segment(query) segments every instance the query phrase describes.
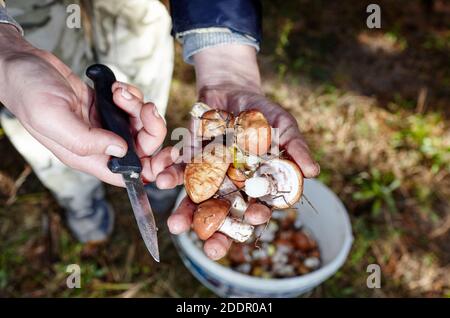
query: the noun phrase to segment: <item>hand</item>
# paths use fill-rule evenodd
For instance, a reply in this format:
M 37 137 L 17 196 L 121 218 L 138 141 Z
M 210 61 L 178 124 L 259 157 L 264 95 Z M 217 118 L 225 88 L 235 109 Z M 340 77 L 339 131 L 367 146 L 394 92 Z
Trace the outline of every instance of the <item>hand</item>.
M 68 166 L 93 175 L 110 184 L 122 186 L 123 182 L 120 175 L 111 173 L 107 167 L 107 162 L 111 156 L 123 157 L 127 152 L 127 144 L 120 136 L 101 128 L 94 105 L 94 91 L 52 54 L 35 48 L 23 39 L 13 26 L 0 25 L 0 45 L 2 49 L 0 53 L 0 100 L 18 119 L 31 134 Z M 152 158 L 147 157 L 159 148 L 166 134 L 165 122 L 152 103 L 143 103 L 143 95 L 137 88 L 121 83 L 115 83 L 112 88 L 115 103 L 129 114 L 133 132 L 135 137 L 138 155 L 142 158 L 144 181 L 156 181 L 164 185 L 165 181 L 158 180 L 158 174 L 172 163 L 170 148 L 163 150 Z
M 197 79 L 197 87 L 199 94 L 199 99 L 212 107 L 229 111 L 237 114 L 241 111 L 248 109 L 258 109 L 265 115 L 272 127 L 280 129 L 280 145 L 297 164 L 306 178 L 316 177 L 320 171 L 319 165 L 313 159 L 307 145 L 300 133 L 296 119 L 279 105 L 267 99 L 263 94 L 261 88 L 259 71 L 256 60 L 256 53 L 254 48 L 245 45 L 231 44 L 233 45 L 220 46 L 206 49 L 194 55 L 194 59 Z M 196 206 L 187 196 L 168 220 L 169 230 L 174 234 L 180 234 L 190 229 L 192 219 Z M 231 244 L 231 240 L 221 233 L 216 233 L 204 243 L 205 254 L 213 259 L 220 259 L 225 255 Z M 255 225 L 262 224 L 268 221 L 272 213 L 266 206 L 259 204 L 251 204 L 245 214 L 245 222 Z

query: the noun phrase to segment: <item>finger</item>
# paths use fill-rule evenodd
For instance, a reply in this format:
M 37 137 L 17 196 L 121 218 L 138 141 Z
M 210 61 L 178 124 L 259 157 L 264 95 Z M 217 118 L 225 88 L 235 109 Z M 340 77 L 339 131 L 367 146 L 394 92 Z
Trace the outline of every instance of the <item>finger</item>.
M 166 147 L 152 157 L 141 158 L 143 166 L 142 175 L 145 182 L 150 182 L 157 181 L 157 186 L 161 189 L 166 189 L 175 187 L 183 182 L 183 167 L 180 165 L 174 165 L 179 156 L 179 152 L 173 151 L 174 147 Z
M 320 171 L 320 167 L 318 163 L 313 159 L 309 149 L 305 142 L 301 138 L 297 138 L 288 142 L 284 147 L 288 153 L 300 168 L 304 177 L 309 178 L 313 178 L 319 175 Z
M 133 95 L 127 90 L 123 88 L 117 88 L 113 93 L 113 97 L 114 103 L 130 115 L 131 117 L 140 119 L 140 115 L 143 104 L 143 101 Z
M 280 136 L 279 145 L 286 150 L 300 168 L 304 177 L 309 178 L 316 177 L 320 172 L 320 167 L 316 161 L 313 158 L 309 149 L 300 132 L 296 119 L 290 114 L 280 107 L 279 105 L 271 103 L 265 103 L 264 100 L 259 102 L 260 110 L 269 109 L 272 111 L 264 112 L 268 120 L 274 128 L 278 128 L 280 131 Z
M 142 91 L 138 88 L 137 87 L 130 84 L 118 81 L 116 81 L 112 86 L 112 90 L 113 92 L 119 89 L 123 88 L 125 89 L 137 98 L 142 102 L 143 102 L 144 98 Z
M 66 165 L 75 169 L 94 176 L 102 181 L 115 186 L 125 187 L 121 175 L 113 173 L 107 168 L 107 164 L 110 158 L 109 156 L 103 155 L 84 156 L 84 157 L 79 156 L 70 151 L 34 130 L 30 129 L 29 131 L 31 135 L 50 151 L 62 162 Z
M 156 106 L 152 103 L 147 103 L 143 105 L 141 110 L 140 117 L 143 124 L 143 128 L 139 131 L 136 138 L 138 151 L 141 155 L 152 155 L 161 145 L 164 140 L 167 133 L 167 128 L 164 120 L 160 115 L 157 110 Z
M 189 230 L 191 226 L 193 216 L 196 206 L 190 199 L 190 198 L 186 196 L 172 215 L 168 218 L 167 223 L 170 233 L 177 235 L 183 233 Z
M 171 155 L 170 147 L 168 147 L 163 149 L 156 154 L 151 157 L 143 157 L 141 160 L 143 165 L 142 176 L 146 182 L 151 182 L 155 181 L 158 174 L 168 167 L 173 164 L 174 160 L 173 162 Z
M 258 225 L 266 223 L 270 218 L 272 213 L 271 209 L 265 205 L 263 204 L 257 203 L 253 203 L 248 206 L 248 207 L 244 215 L 244 221 L 252 225 Z
M 108 163 L 110 158 L 109 156 L 101 155 L 92 155 L 94 156 L 82 157 L 75 156 L 66 160 L 66 164 L 73 167 L 74 169 L 82 171 L 97 178 L 103 182 L 119 187 L 125 187 L 125 185 L 121 174 L 112 173 L 108 167 Z M 56 154 L 59 159 L 61 157 Z
M 169 167 L 159 174 L 156 179 L 156 184 L 159 189 L 171 189 L 179 185 L 183 185 L 184 175 L 184 170 L 182 166 L 180 165 L 174 165 Z
M 227 236 L 221 233 L 215 232 L 206 242 L 205 240 L 204 246 L 203 248 L 205 253 L 209 258 L 213 260 L 217 260 L 225 256 L 231 246 L 232 242 Z
M 34 121 L 33 129 L 78 156 L 86 156 L 102 154 L 118 157 L 123 157 L 127 151 L 127 143 L 120 137 L 112 132 L 99 128 L 95 128 L 91 127 L 80 119 L 75 113 L 67 109 L 67 105 L 60 106 L 54 102 L 43 120 L 39 121 Z

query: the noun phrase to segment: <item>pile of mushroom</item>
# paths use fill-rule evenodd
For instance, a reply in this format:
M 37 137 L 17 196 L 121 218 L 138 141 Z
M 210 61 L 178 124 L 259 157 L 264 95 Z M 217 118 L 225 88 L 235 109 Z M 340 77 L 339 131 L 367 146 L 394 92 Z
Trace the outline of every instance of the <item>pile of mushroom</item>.
M 233 244 L 227 256 L 219 261 L 222 265 L 229 267 L 241 273 L 253 276 L 265 278 L 281 278 L 299 276 L 307 274 L 319 268 L 322 262 L 318 245 L 316 241 L 312 235 L 303 225 L 295 210 L 287 211 L 276 211 L 267 225 L 260 225 L 255 228 L 255 232 L 251 239 L 242 244 Z M 258 244 L 253 243 L 258 238 Z
M 303 177 L 296 164 L 287 159 L 281 158 L 270 153 L 272 141 L 272 128 L 263 114 L 257 110 L 252 109 L 244 111 L 236 115 L 222 110 L 211 109 L 207 104 L 197 103 L 193 107 L 191 113 L 194 119 L 194 137 L 204 145 L 202 152 L 193 158 L 192 162 L 186 165 L 184 180 L 186 191 L 191 200 L 198 205 L 194 214 L 193 229 L 201 240 L 206 240 L 217 231 L 224 233 L 232 239 L 239 242 L 246 242 L 251 236 L 255 227 L 243 222 L 243 215 L 250 201 L 258 201 L 274 209 L 283 209 L 290 208 L 300 200 L 303 189 Z M 231 145 L 224 145 L 223 140 L 229 140 L 233 140 Z M 216 142 L 217 137 L 223 137 L 219 143 Z
M 311 232 L 305 227 L 299 215 L 295 209 L 274 211 L 271 219 L 268 224 L 263 224 L 255 227 L 254 233 L 246 242 L 238 244 L 232 244 L 229 254 L 217 262 L 223 266 L 231 268 L 236 271 L 248 275 L 264 278 L 282 278 L 299 276 L 307 274 L 320 268 L 322 261 L 319 246 Z M 191 239 L 198 248 L 202 248 L 202 242 L 194 232 L 189 233 Z

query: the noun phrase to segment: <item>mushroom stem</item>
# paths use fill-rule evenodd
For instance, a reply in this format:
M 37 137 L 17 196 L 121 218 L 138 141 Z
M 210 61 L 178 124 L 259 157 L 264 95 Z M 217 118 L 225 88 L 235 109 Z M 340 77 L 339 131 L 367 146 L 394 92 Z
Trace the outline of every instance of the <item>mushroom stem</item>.
M 199 102 L 198 102 L 193 105 L 191 112 L 190 112 L 192 116 L 196 118 L 200 118 L 204 113 L 212 109 L 211 107 L 203 103 Z
M 259 198 L 272 193 L 273 186 L 273 182 L 269 177 L 261 176 L 257 176 L 259 177 L 254 177 L 250 178 L 245 181 L 245 191 L 247 195 L 253 198 Z
M 255 155 L 249 154 L 250 155 L 246 156 L 246 163 L 245 161 L 246 166 L 248 169 L 253 171 L 257 169 L 258 165 L 262 162 L 261 161 L 260 157 L 259 157 Z
M 242 243 L 249 239 L 253 232 L 254 226 L 244 223 L 239 220 L 235 218 L 230 217 L 226 217 L 224 221 L 220 227 L 219 227 L 218 231 L 225 234 L 231 238 L 237 241 Z
M 231 180 L 227 177 L 225 177 L 217 193 L 224 198 L 228 200 L 231 204 L 230 212 L 232 216 L 238 218 L 242 218 L 248 206 L 244 199 L 237 188 Z
M 284 159 L 275 158 L 265 162 L 257 169 L 252 178 L 247 179 L 245 183 L 245 191 L 248 196 L 259 199 L 270 206 L 280 209 L 285 209 L 290 207 L 297 203 L 300 199 L 303 191 L 303 177 L 300 170 L 296 164 L 291 161 Z
M 235 195 L 232 200 L 231 203 L 231 209 L 230 211 L 233 216 L 239 218 L 243 218 L 244 214 L 247 209 L 248 205 L 240 194 L 238 192 L 238 195 Z

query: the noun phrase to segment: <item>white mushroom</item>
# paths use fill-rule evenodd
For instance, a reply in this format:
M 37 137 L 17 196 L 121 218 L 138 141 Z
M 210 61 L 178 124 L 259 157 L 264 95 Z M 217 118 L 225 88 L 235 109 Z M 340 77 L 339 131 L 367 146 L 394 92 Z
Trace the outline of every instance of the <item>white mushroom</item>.
M 309 268 L 311 269 L 315 269 L 319 267 L 320 263 L 320 260 L 316 257 L 309 257 L 304 260 L 304 265 Z
M 274 184 L 269 178 L 265 177 L 260 177 L 256 176 L 248 179 L 245 182 L 245 191 L 247 195 L 253 198 L 259 198 L 267 195 L 272 193 L 273 189 L 272 188 Z
M 232 216 L 238 218 L 242 219 L 245 212 L 248 206 L 247 202 L 246 202 L 234 183 L 228 178 L 230 177 L 225 177 L 217 193 L 220 196 L 228 200 L 231 204 L 230 212 Z
M 246 180 L 245 185 L 245 191 L 250 197 L 257 198 L 271 206 L 281 209 L 288 208 L 292 206 L 299 201 L 303 191 L 303 177 L 297 165 L 290 161 L 276 158 L 268 161 L 261 165 L 255 173 L 253 177 Z
M 217 231 L 225 234 L 236 241 L 245 242 L 253 234 L 254 227 L 235 218 L 227 216 L 230 208 L 230 202 L 223 199 L 210 199 L 198 205 L 198 206 L 193 219 L 193 229 L 201 240 L 206 240 L 210 237 Z
M 206 104 L 199 102 L 198 102 L 193 105 L 193 106 L 190 113 L 194 118 L 199 118 L 207 111 L 211 110 L 212 108 Z

